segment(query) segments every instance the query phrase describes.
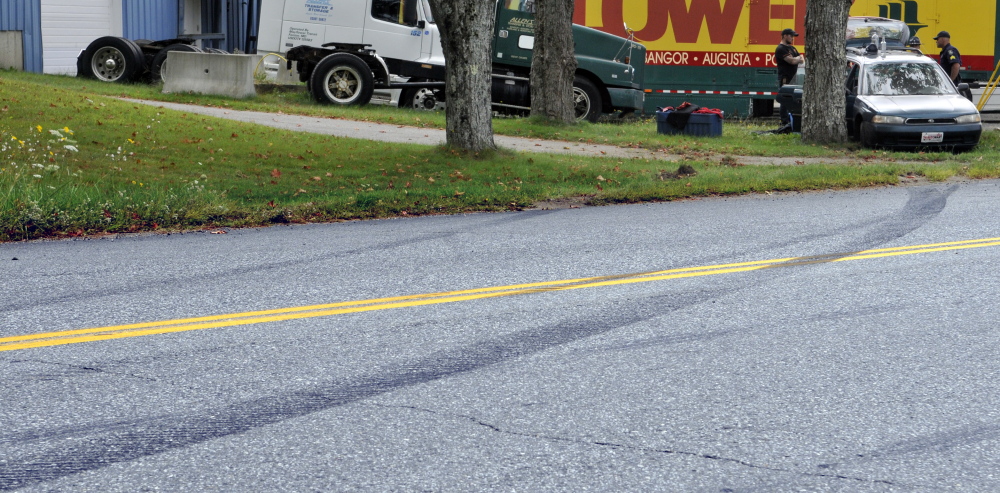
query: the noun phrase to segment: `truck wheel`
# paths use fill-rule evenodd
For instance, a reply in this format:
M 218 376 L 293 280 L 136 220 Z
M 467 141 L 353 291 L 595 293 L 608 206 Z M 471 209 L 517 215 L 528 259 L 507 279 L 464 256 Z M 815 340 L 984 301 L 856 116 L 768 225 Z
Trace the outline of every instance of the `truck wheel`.
M 398 105 L 401 108 L 407 108 L 421 110 L 436 110 L 443 109 L 444 103 L 444 91 L 440 89 L 428 88 L 409 88 L 403 90 L 400 94 Z
M 91 43 L 78 59 L 78 76 L 95 78 L 107 82 L 131 82 L 137 80 L 143 72 L 144 66 L 144 59 L 141 49 L 133 42 L 124 38 L 108 36 L 99 38 Z
M 170 51 L 192 52 L 196 52 L 200 53 L 204 51 L 195 46 L 182 43 L 176 43 L 168 46 L 159 51 L 153 58 L 149 66 L 150 77 L 154 83 L 163 81 L 163 68 L 167 60 L 168 55 Z
M 313 71 L 310 81 L 310 90 L 315 100 L 325 104 L 352 105 L 364 105 L 369 103 L 372 97 L 374 88 L 374 78 L 371 70 L 363 60 L 356 56 L 346 53 L 335 53 L 324 58 L 319 62 Z
M 575 77 L 573 84 L 573 97 L 575 108 L 575 115 L 577 120 L 585 120 L 596 123 L 602 112 L 602 102 L 600 93 L 594 85 L 588 80 L 581 77 Z

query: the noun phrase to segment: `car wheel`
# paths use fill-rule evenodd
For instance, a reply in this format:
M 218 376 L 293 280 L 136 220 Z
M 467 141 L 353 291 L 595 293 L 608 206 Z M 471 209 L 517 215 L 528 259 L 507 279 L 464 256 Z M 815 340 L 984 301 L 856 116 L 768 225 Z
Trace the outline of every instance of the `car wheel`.
M 573 84 L 573 99 L 575 107 L 575 116 L 577 120 L 586 120 L 592 122 L 597 122 L 602 112 L 602 101 L 600 92 L 597 89 L 589 80 L 581 77 L 575 77 Z
M 141 49 L 133 42 L 125 38 L 106 36 L 93 41 L 79 57 L 77 67 L 79 76 L 94 78 L 106 82 L 132 82 L 139 78 L 143 72 L 144 66 L 144 59 Z
M 200 53 L 204 51 L 195 46 L 181 43 L 177 43 L 168 46 L 159 51 L 152 60 L 149 71 L 153 82 L 163 81 L 163 72 L 168 56 L 169 52 L 173 51 L 190 52 L 196 52 Z
M 862 122 L 860 118 L 851 123 L 850 128 L 850 139 L 856 142 L 860 142 L 860 129 Z
M 862 145 L 866 147 L 873 148 L 876 146 L 876 141 L 874 129 L 874 125 L 869 122 L 861 122 L 860 127 L 860 140 Z
M 356 56 L 345 53 L 335 53 L 324 58 L 318 63 L 312 74 L 310 84 L 310 90 L 315 100 L 321 103 L 345 105 L 364 105 L 370 102 L 374 91 L 374 77 L 371 70 L 365 62 Z

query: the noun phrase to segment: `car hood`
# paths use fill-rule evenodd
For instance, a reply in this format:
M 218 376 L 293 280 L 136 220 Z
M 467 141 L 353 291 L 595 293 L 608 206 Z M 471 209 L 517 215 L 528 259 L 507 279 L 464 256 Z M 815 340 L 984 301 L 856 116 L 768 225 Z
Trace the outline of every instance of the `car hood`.
M 923 95 L 903 96 L 883 96 L 873 95 L 861 96 L 857 98 L 877 114 L 915 117 L 923 116 L 932 117 L 956 116 L 977 113 L 976 106 L 962 95 L 952 95 L 930 96 Z

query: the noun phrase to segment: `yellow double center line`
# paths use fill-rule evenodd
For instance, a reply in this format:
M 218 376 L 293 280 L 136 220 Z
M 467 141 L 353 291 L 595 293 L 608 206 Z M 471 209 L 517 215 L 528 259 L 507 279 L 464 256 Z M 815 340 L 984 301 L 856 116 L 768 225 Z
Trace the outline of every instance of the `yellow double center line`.
M 628 274 L 522 284 L 384 298 L 190 318 L 85 329 L 42 333 L 0 338 L 0 351 L 6 351 L 159 334 L 299 319 L 455 302 L 545 292 L 618 285 L 743 272 L 772 268 L 946 251 L 995 246 L 1000 245 L 1000 238 L 983 239 L 869 250 L 854 252 L 804 257 L 795 257 Z

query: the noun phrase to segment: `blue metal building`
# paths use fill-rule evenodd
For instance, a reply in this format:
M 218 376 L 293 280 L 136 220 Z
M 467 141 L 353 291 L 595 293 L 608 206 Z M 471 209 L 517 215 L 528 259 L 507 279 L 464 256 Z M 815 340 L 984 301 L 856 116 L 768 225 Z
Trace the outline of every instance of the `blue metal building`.
M 177 38 L 193 38 L 204 47 L 220 48 L 230 52 L 254 52 L 261 0 L 0 0 L 0 41 L 14 37 L 19 38 L 23 53 L 23 69 L 30 72 L 75 73 L 74 57 L 99 36 L 120 36 L 131 39 L 159 40 Z
M 14 34 L 19 33 L 23 52 L 23 69 L 27 71 L 42 72 L 42 46 L 40 18 L 40 0 L 5 0 L 0 2 L 0 32 L 7 31 Z

